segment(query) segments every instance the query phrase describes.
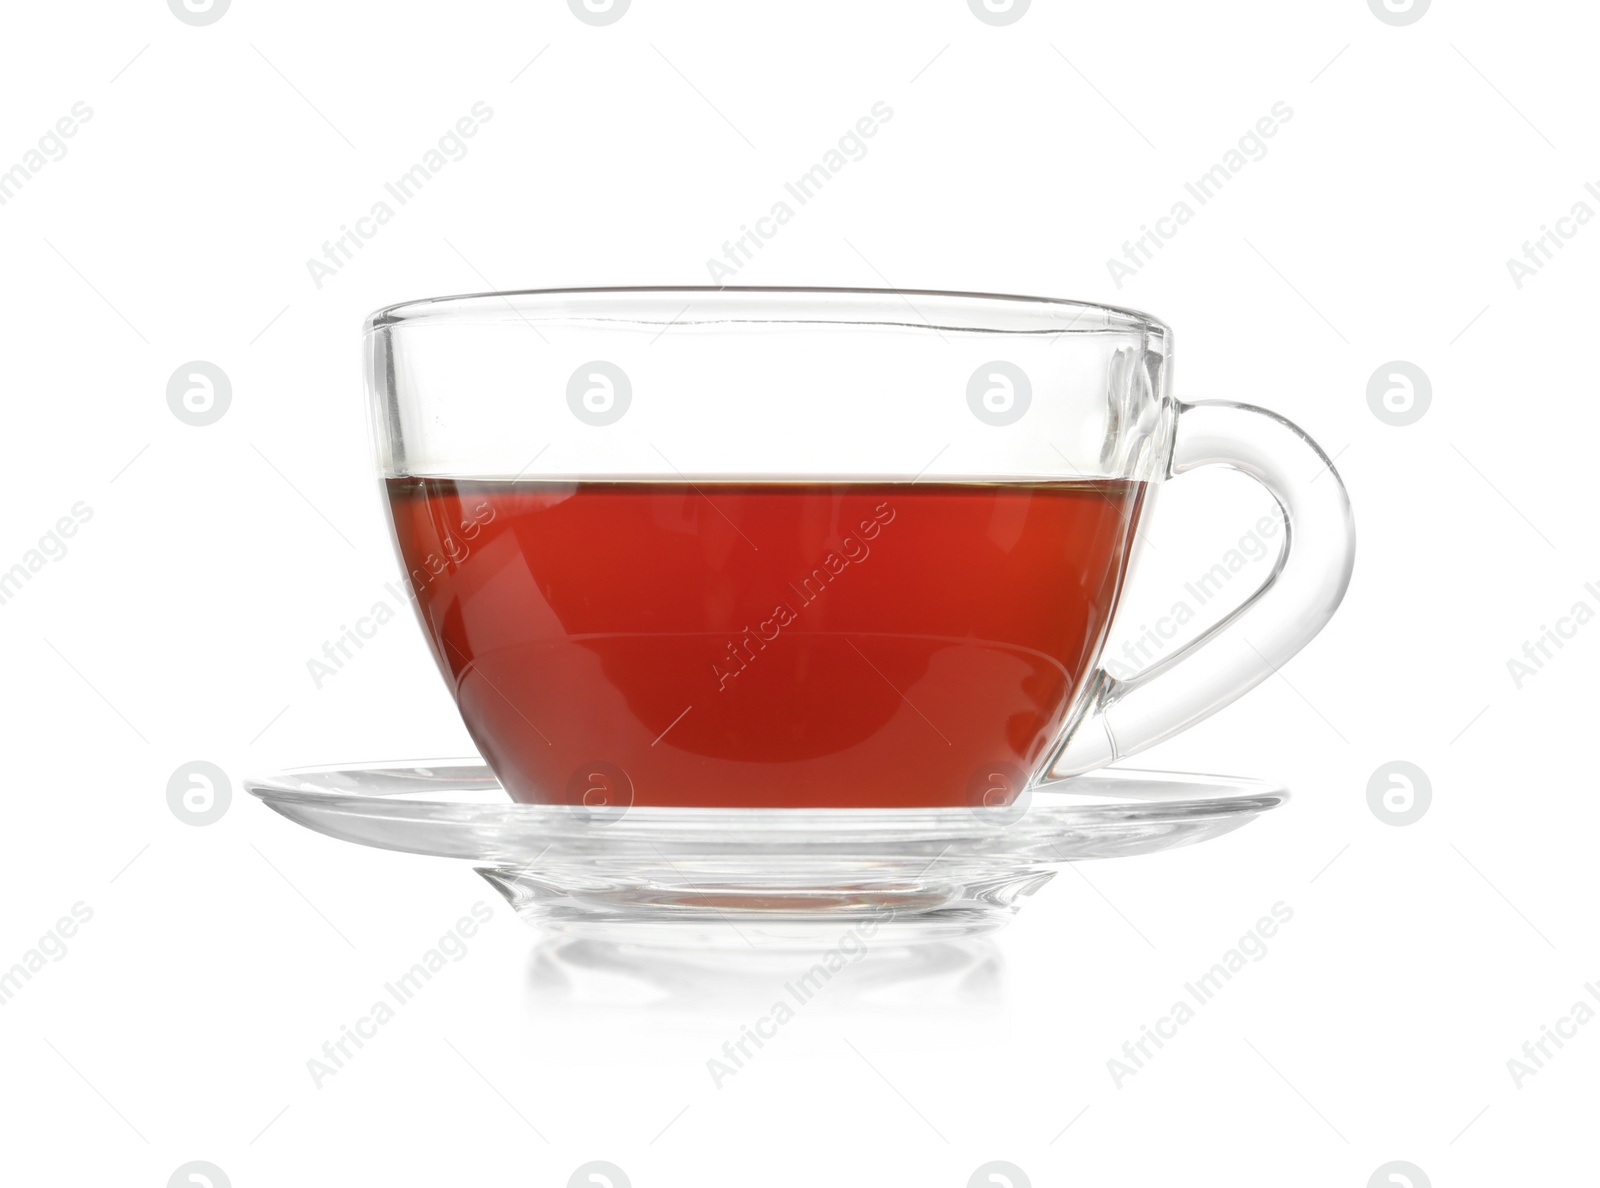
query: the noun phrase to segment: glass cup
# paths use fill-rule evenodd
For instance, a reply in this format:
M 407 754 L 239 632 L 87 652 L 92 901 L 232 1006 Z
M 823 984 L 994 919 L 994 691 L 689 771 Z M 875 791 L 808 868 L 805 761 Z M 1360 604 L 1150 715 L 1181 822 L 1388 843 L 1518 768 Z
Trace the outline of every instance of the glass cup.
M 364 329 L 377 454 L 398 550 L 424 631 L 471 734 L 507 791 L 518 801 L 590 806 L 892 807 L 1011 804 L 1034 782 L 1084 773 L 1146 748 L 1201 720 L 1274 672 L 1328 621 L 1349 583 L 1355 542 L 1347 494 L 1325 453 L 1283 417 L 1234 402 L 1178 403 L 1170 393 L 1171 331 L 1145 314 L 1069 301 L 955 293 L 820 289 L 682 289 L 523 291 L 416 301 L 376 311 Z M 1099 665 L 1139 527 L 1156 485 L 1210 464 L 1238 469 L 1268 488 L 1285 518 L 1282 552 L 1262 586 L 1221 622 L 1141 675 L 1117 680 Z

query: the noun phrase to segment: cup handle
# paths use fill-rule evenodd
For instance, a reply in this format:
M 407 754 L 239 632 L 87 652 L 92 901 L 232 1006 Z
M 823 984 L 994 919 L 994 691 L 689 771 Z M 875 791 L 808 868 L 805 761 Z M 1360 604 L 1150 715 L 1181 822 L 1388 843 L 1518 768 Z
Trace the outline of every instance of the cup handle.
M 1131 679 L 1116 679 L 1100 667 L 1091 676 L 1090 696 L 1045 769 L 1052 780 L 1082 774 L 1149 747 L 1206 718 L 1264 680 L 1304 646 L 1330 619 L 1348 587 L 1354 560 L 1355 535 L 1348 495 L 1332 463 L 1317 445 L 1291 422 L 1264 409 L 1218 400 L 1179 406 L 1170 474 L 1173 478 L 1203 466 L 1220 465 L 1240 470 L 1265 486 L 1278 504 L 1285 523 L 1284 544 L 1272 572 L 1243 605 L 1169 657 Z

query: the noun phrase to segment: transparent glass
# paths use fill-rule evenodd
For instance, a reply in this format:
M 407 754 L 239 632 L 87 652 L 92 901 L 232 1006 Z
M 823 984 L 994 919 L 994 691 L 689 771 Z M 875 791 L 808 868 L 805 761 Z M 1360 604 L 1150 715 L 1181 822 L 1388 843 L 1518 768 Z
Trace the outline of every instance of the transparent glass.
M 739 951 L 811 941 L 830 948 L 850 929 L 877 940 L 926 939 L 984 931 L 1002 924 L 1066 863 L 1155 853 L 1224 836 L 1283 803 L 1289 795 L 1282 786 L 1254 780 L 1118 769 L 1028 789 L 1025 801 L 1011 806 L 873 809 L 673 808 L 588 809 L 581 806 L 510 804 L 490 770 L 471 758 L 305 768 L 246 781 L 246 789 L 291 821 L 337 839 L 396 851 L 470 861 L 526 920 L 573 933 L 617 941 L 727 946 Z
M 1086 772 L 1141 750 L 1206 717 L 1275 671 L 1327 622 L 1347 587 L 1355 544 L 1347 494 L 1326 455 L 1291 423 L 1261 409 L 1225 402 L 1181 404 L 1171 396 L 1171 331 L 1135 311 L 1043 298 L 899 291 L 729 288 L 570 290 L 475 295 L 406 303 L 375 312 L 366 325 L 367 371 L 379 463 L 399 550 L 424 627 L 474 740 L 512 797 L 529 802 L 747 807 L 912 807 L 1007 804 L 1037 782 Z M 1238 468 L 1268 488 L 1286 519 L 1283 550 L 1266 581 L 1236 612 L 1156 667 L 1128 681 L 1111 678 L 1098 663 L 1151 487 L 1207 464 Z

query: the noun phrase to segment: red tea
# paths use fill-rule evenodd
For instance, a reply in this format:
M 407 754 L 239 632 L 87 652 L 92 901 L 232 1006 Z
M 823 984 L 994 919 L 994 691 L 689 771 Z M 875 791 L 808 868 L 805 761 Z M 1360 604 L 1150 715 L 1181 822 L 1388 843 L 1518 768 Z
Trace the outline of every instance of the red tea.
M 420 616 L 473 739 L 513 797 L 523 802 L 795 807 L 963 805 L 1010 796 L 1015 774 L 1032 770 L 1055 738 L 1102 643 L 1122 583 L 1142 496 L 1140 483 L 751 483 L 486 481 L 400 478 L 387 482 L 394 528 Z

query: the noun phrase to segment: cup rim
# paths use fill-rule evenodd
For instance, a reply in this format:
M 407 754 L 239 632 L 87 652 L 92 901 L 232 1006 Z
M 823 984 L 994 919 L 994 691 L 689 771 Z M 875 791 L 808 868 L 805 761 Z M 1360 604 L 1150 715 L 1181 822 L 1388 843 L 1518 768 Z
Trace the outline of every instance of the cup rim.
M 666 325 L 711 321 L 759 324 L 889 324 L 941 330 L 1042 335 L 1113 333 L 1168 338 L 1171 330 L 1155 316 L 1128 307 L 1064 298 L 953 290 L 818 286 L 704 286 L 670 285 L 491 290 L 409 300 L 380 307 L 365 318 L 363 334 L 402 326 L 527 321 L 534 315 L 555 321 L 606 321 Z M 685 317 L 688 306 L 698 301 L 709 303 L 708 316 Z M 934 309 L 939 321 L 928 318 L 915 299 Z

